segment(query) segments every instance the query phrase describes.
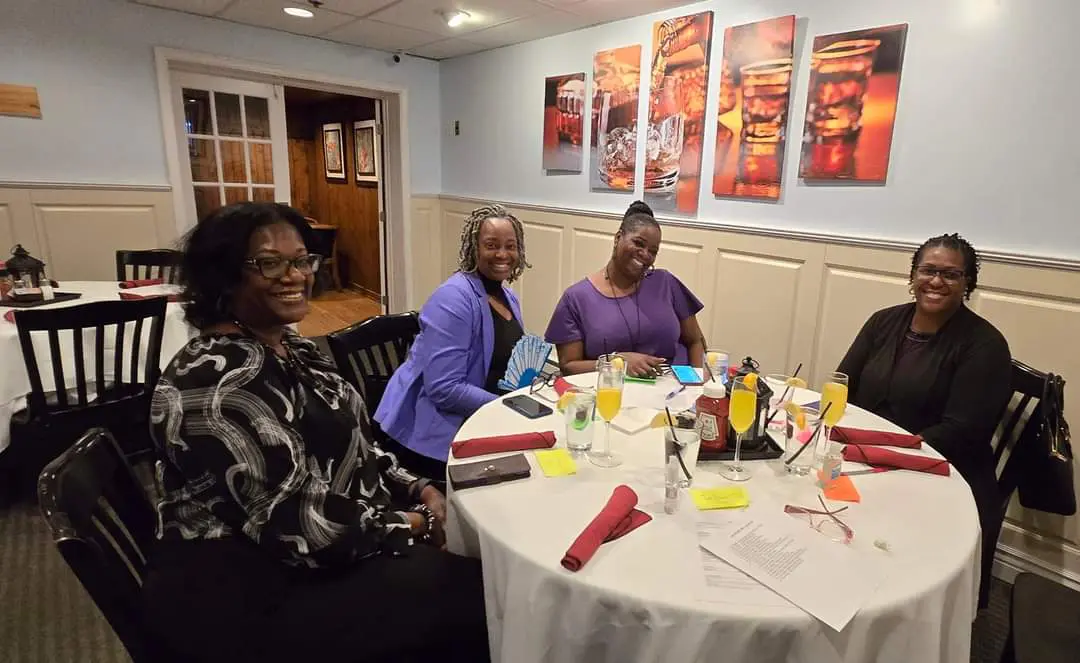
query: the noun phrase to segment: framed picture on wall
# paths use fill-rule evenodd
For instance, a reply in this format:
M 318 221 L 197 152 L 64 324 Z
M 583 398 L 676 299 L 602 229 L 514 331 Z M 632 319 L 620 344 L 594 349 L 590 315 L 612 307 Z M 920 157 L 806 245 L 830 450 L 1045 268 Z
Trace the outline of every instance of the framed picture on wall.
M 333 182 L 347 182 L 344 152 L 345 150 L 341 123 L 329 123 L 322 126 L 323 147 L 325 174 L 327 180 Z
M 380 138 L 377 133 L 375 120 L 367 120 L 354 122 L 354 157 L 356 181 L 358 185 L 365 182 L 378 183 L 380 175 L 380 157 L 381 153 Z

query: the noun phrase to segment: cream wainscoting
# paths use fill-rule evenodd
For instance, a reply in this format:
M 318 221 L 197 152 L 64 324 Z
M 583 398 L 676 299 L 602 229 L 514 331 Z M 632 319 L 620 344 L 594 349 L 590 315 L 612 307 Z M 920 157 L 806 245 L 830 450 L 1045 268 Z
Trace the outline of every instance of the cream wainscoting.
M 802 361 L 804 373 L 815 383 L 838 362 L 871 312 L 909 299 L 907 278 L 913 246 L 854 238 L 811 236 L 723 227 L 718 229 L 674 220 L 664 225 L 664 244 L 657 263 L 680 277 L 707 306 L 699 318 L 711 346 L 729 349 L 735 356 L 753 355 L 767 371 L 789 370 Z M 1075 423 L 1080 421 L 1080 353 L 1068 351 L 1080 336 L 1080 263 L 1053 265 L 1032 257 L 994 254 L 986 257 L 971 307 L 994 323 L 1008 337 L 1014 357 L 1039 368 L 1063 374 L 1070 383 L 1067 408 Z M 524 223 L 531 269 L 514 287 L 521 297 L 527 329 L 541 334 L 563 289 L 606 262 L 618 217 L 607 214 L 509 204 Z M 1014 504 L 999 546 L 999 571 L 1006 576 L 1020 569 L 1040 572 L 1063 582 L 1080 585 L 1080 517 L 1063 518 L 1027 511 Z M 422 302 L 456 267 L 460 228 L 469 211 L 486 201 L 445 196 L 413 198 L 413 225 L 414 303 Z
M 120 249 L 135 249 L 169 247 L 174 246 L 177 236 L 173 218 L 172 198 L 169 187 L 83 186 L 79 185 L 0 183 L 0 254 L 7 255 L 7 250 L 17 242 L 46 263 L 49 275 L 56 280 L 110 280 L 115 278 L 115 250 Z

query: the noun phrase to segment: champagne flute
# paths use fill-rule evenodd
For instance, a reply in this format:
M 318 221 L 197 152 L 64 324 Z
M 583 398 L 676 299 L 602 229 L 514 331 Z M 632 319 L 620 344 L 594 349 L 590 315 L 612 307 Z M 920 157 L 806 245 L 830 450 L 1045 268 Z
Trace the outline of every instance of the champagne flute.
M 822 393 L 819 407 L 821 412 L 826 412 L 823 425 L 824 430 L 815 449 L 815 462 L 820 461 L 824 456 L 830 442 L 832 429 L 842 418 L 846 408 L 848 393 L 849 376 L 839 372 L 832 372 L 826 378 L 822 387 Z
M 744 435 L 752 426 L 757 414 L 757 375 L 752 373 L 738 378 L 732 381 L 729 415 L 729 422 L 737 434 L 734 458 L 732 462 L 721 468 L 719 474 L 730 481 L 747 481 L 752 474 L 743 466 L 740 459 L 741 447 Z
M 595 465 L 607 468 L 619 466 L 623 462 L 621 456 L 610 450 L 611 421 L 620 413 L 625 375 L 625 363 L 622 357 L 611 355 L 603 355 L 597 362 L 598 374 L 596 396 L 596 409 L 605 423 L 604 445 L 602 450 L 589 450 L 588 459 Z

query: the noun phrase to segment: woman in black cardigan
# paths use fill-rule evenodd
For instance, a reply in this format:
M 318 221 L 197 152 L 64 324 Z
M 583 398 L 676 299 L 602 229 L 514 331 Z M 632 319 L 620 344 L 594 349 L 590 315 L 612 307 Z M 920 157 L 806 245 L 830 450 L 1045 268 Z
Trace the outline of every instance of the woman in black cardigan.
M 991 438 L 1011 395 L 1011 356 L 1005 337 L 991 324 L 963 304 L 977 286 L 979 259 L 971 245 L 956 233 L 929 239 L 913 254 L 909 286 L 915 302 L 881 310 L 870 316 L 837 369 L 849 376 L 849 401 L 917 434 L 949 460 L 970 485 L 978 509 L 983 538 L 983 560 L 980 605 L 985 605 L 995 546 L 1002 522 L 1001 501 L 997 488 Z

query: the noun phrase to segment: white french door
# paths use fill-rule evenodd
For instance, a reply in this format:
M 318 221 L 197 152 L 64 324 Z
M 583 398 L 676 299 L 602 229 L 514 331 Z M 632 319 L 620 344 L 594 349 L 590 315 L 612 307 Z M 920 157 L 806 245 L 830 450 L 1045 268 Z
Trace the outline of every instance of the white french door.
M 173 71 L 171 75 L 173 103 L 183 187 L 177 195 L 185 196 L 185 209 L 190 226 L 221 206 L 246 200 L 290 203 L 290 186 L 283 88 L 279 86 L 207 75 Z

